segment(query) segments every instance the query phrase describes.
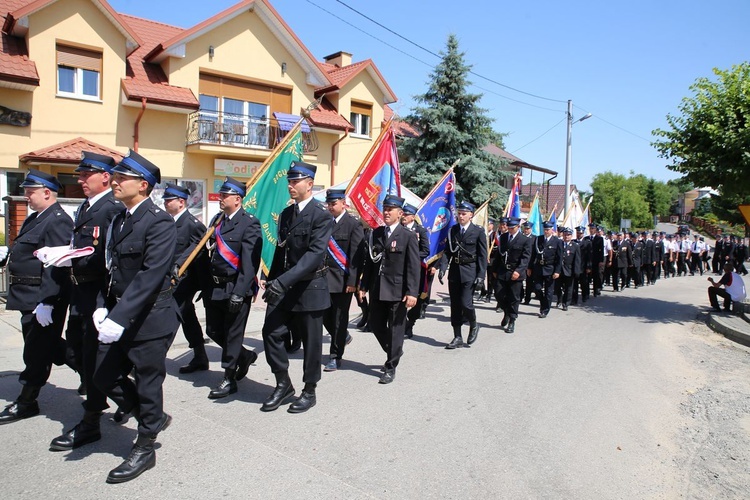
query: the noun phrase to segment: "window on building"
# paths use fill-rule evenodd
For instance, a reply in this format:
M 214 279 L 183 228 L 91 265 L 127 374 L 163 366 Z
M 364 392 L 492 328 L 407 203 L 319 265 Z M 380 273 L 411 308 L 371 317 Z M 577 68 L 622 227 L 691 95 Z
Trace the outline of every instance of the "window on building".
M 353 136 L 367 137 L 371 137 L 371 127 L 372 105 L 370 104 L 359 103 L 355 101 L 352 101 L 351 106 L 350 121 L 354 128 Z
M 101 99 L 102 53 L 80 48 L 57 45 L 57 90 L 59 96 L 96 100 Z

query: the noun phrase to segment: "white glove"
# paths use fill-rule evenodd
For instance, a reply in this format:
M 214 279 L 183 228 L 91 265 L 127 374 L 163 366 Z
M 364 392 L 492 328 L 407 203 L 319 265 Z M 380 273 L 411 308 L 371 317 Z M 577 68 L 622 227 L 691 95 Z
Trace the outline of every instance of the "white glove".
M 36 316 L 36 320 L 42 327 L 46 327 L 52 324 L 52 313 L 54 306 L 41 303 L 36 306 L 33 312 Z
M 92 315 L 92 318 L 94 322 L 95 327 L 99 330 L 101 324 L 106 318 L 108 314 L 108 310 L 105 308 L 96 309 Z
M 9 248 L 6 246 L 0 246 L 0 261 L 1 261 L 5 260 L 9 252 Z
M 99 341 L 105 344 L 110 344 L 119 340 L 124 332 L 124 328 L 110 319 L 106 319 L 99 324 L 99 333 L 98 337 Z

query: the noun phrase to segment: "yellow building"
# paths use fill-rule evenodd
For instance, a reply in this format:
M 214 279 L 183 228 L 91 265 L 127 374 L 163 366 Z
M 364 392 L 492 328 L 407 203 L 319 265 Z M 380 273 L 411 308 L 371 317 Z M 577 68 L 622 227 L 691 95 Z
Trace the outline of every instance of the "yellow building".
M 196 190 L 193 213 L 207 217 L 219 210 L 211 201 L 225 175 L 248 179 L 307 106 L 322 96 L 322 101 L 302 129 L 307 151 L 303 160 L 318 166 L 316 185 L 326 187 L 349 179 L 370 149 L 396 97 L 371 59 L 353 63 L 351 54 L 339 52 L 318 61 L 266 0 L 245 0 L 188 29 L 181 28 L 118 13 L 104 0 L 0 0 L 0 13 L 3 17 L 0 63 L 0 196 L 19 194 L 18 185 L 29 167 L 56 174 L 64 185 L 62 197 L 82 197 L 74 172 L 83 149 L 119 157 L 131 147 L 161 167 L 163 182 L 171 180 L 187 183 Z

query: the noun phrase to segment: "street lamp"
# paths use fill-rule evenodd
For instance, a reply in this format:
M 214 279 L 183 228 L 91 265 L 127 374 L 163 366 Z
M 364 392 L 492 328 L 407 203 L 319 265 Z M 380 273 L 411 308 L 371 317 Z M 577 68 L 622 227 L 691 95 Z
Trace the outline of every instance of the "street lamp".
M 568 215 L 570 204 L 570 188 L 572 143 L 572 125 L 592 117 L 592 113 L 588 113 L 576 121 L 573 121 L 572 108 L 572 100 L 568 100 L 567 113 L 567 136 L 566 159 L 565 182 L 565 203 L 563 215 L 563 218 Z

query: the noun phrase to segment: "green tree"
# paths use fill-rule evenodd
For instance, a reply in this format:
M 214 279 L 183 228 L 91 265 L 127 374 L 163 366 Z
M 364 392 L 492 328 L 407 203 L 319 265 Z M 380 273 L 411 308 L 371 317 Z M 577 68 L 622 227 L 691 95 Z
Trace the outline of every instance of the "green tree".
M 506 162 L 482 150 L 490 142 L 502 147 L 502 136 L 491 129 L 492 120 L 479 105 L 481 94 L 470 94 L 467 90 L 469 83 L 467 77 L 471 67 L 464 62 L 464 53 L 459 52 L 456 35 L 450 35 L 447 42 L 447 50 L 441 54 L 442 60 L 432 73 L 428 90 L 423 95 L 415 96 L 417 105 L 405 120 L 422 132 L 418 137 L 403 139 L 402 152 L 411 160 L 401 164 L 402 179 L 407 186 L 420 196 L 424 197 L 456 159 L 461 161 L 455 170 L 457 179 L 457 196 L 459 200 L 469 200 L 477 206 L 490 198 L 493 192 L 498 194 L 490 208 L 495 216 L 503 210 L 509 192 L 502 185 L 503 178 L 509 174 L 504 169 Z
M 591 183 L 594 194 L 594 199 L 591 205 L 592 215 L 595 221 L 611 228 L 619 228 L 621 219 L 630 219 L 633 227 L 649 228 L 653 226 L 653 219 L 649 209 L 649 205 L 644 196 L 648 183 L 648 179 L 640 175 L 626 178 L 624 175 L 611 172 L 605 172 L 595 175 Z
M 679 106 L 680 116 L 667 115 L 668 130 L 656 129 L 651 133 L 659 139 L 652 143 L 662 157 L 673 162 L 667 167 L 683 174 L 687 180 L 698 186 L 710 186 L 729 196 L 741 195 L 750 191 L 750 96 L 750 63 L 744 62 L 727 70 L 713 69 L 717 79 L 699 78 L 690 88 L 694 96 L 684 98 Z

